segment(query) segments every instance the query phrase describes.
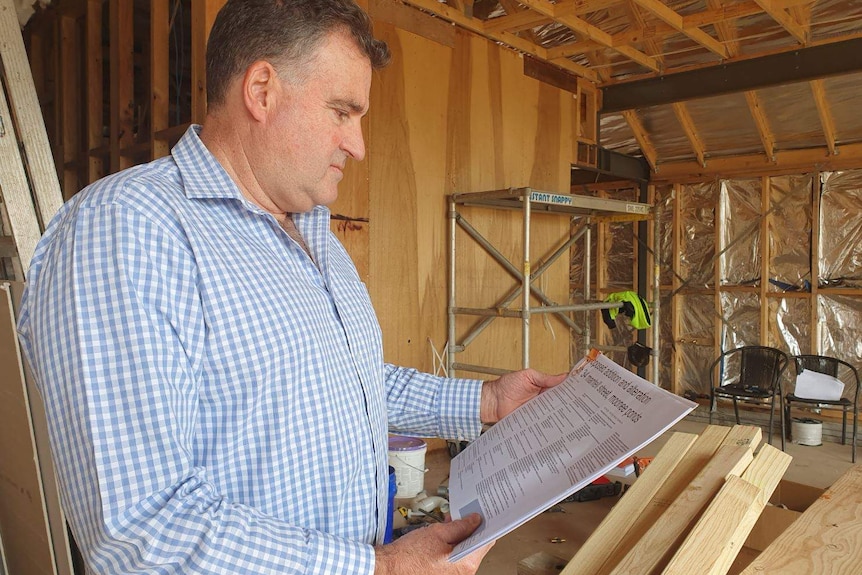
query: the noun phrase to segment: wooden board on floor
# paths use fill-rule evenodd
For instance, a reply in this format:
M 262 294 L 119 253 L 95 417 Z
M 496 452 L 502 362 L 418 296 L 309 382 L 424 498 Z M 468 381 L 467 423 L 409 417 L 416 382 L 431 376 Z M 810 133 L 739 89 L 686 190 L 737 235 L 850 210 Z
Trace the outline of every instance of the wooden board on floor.
M 856 465 L 845 473 L 780 536 L 749 565 L 742 575 L 807 575 L 816 574 L 845 575 L 858 574 L 862 560 L 862 465 Z

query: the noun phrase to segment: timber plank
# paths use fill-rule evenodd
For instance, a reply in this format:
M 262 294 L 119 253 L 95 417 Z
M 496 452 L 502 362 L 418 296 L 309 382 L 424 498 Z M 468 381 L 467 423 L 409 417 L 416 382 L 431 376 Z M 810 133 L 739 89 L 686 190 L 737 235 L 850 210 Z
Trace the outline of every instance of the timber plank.
M 62 204 L 60 186 L 32 75 L 12 0 L 0 0 L 0 55 L 5 73 L 5 85 L 18 134 L 26 159 L 26 165 L 36 201 L 39 217 L 43 225 L 47 224 Z M 13 133 L 8 111 L 3 111 L 6 139 L 10 139 L 9 134 Z M 19 252 L 25 272 L 29 264 L 29 258 L 21 254 L 19 246 Z
M 664 575 L 688 575 L 692 573 L 707 575 L 725 575 L 731 566 L 771 495 L 779 483 L 791 461 L 791 456 L 769 445 L 764 445 L 753 462 L 740 478 L 731 475 L 725 485 L 706 510 L 663 572 Z
M 604 574 L 608 573 L 621 562 L 628 552 L 644 535 L 682 492 L 710 461 L 717 449 L 722 446 L 748 446 L 753 450 L 759 443 L 762 435 L 759 427 L 738 425 L 729 429 L 724 426 L 710 425 L 705 428 L 695 443 L 676 467 L 673 473 L 663 484 L 644 510 L 636 519 L 633 525 L 608 556 L 599 573 Z
M 690 526 L 696 518 L 723 486 L 728 475 L 741 475 L 753 458 L 751 448 L 743 445 L 726 445 L 719 448 L 710 461 L 697 476 L 679 495 L 662 515 L 660 521 L 654 523 L 647 533 L 634 544 L 621 562 L 611 573 L 615 575 L 639 575 L 643 573 L 651 573 L 657 567 L 665 563 L 687 533 Z
M 609 550 L 613 549 L 621 541 L 654 496 L 673 473 L 682 459 L 696 441 L 697 435 L 676 432 L 672 434 L 667 442 L 644 472 L 600 524 L 564 569 L 560 575 L 596 575 L 607 558 Z
M 855 465 L 844 474 L 781 535 L 749 565 L 742 575 L 805 575 L 823 573 L 834 575 L 845 575 L 858 574 L 862 560 L 862 465 Z

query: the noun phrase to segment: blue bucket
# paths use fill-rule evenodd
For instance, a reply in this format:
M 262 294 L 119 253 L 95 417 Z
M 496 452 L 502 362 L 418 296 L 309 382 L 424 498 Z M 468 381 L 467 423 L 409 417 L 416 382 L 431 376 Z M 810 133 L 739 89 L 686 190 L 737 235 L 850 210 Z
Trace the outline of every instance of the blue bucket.
M 397 490 L 395 467 L 389 466 L 388 504 L 388 511 L 384 539 L 384 543 L 391 543 L 393 536 L 393 521 L 395 509 L 394 504 L 395 495 Z

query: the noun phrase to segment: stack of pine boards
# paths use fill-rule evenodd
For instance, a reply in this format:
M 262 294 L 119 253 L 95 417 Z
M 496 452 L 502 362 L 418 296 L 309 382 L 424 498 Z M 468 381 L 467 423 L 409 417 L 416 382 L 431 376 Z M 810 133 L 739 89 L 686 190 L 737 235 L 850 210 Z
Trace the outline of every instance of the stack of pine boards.
M 761 429 L 749 426 L 724 427 L 708 426 L 701 435 L 673 433 L 650 465 L 612 509 L 584 544 L 562 570 L 562 575 L 723 575 L 727 573 L 789 465 L 792 457 L 768 444 L 756 449 L 761 441 Z M 748 566 L 743 575 L 781 574 L 785 575 L 862 574 L 862 466 L 856 466 L 848 472 Z M 532 555 L 519 563 L 518 575 L 541 575 L 545 573 L 560 573 L 561 562 L 545 553 Z

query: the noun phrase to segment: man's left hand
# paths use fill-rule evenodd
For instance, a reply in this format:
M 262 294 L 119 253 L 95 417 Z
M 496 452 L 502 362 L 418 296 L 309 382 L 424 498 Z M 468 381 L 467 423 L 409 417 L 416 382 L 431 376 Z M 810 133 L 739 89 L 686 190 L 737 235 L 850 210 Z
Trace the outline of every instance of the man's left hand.
M 564 380 L 568 374 L 548 375 L 532 369 L 528 369 L 506 374 L 495 380 L 485 382 L 482 389 L 480 415 L 482 423 L 493 423 L 500 420 L 522 404 L 538 395 L 547 389 L 556 386 Z

